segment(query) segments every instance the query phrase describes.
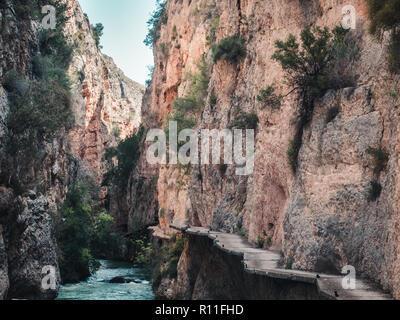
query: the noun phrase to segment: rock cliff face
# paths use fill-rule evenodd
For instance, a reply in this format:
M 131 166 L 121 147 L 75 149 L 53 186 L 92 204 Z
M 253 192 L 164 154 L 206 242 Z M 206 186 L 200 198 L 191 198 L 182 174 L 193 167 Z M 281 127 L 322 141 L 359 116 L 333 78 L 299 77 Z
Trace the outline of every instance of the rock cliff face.
M 151 210 L 131 208 L 126 219 L 151 219 L 155 207 L 160 209 L 158 235 L 171 233 L 170 223 L 184 223 L 237 233 L 239 224 L 252 242 L 261 238 L 271 239 L 273 249 L 282 251 L 285 261 L 293 261 L 293 268 L 338 273 L 345 264 L 356 267 L 358 277 L 367 276 L 392 293 L 396 298 L 400 298 L 399 271 L 399 235 L 398 126 L 398 78 L 387 73 L 385 48 L 368 34 L 368 23 L 365 2 L 360 0 L 351 1 L 356 10 L 357 27 L 351 32 L 360 47 L 360 57 L 352 67 L 357 80 L 355 87 L 329 92 L 317 104 L 310 124 L 305 128 L 297 173 L 293 174 L 287 160 L 286 150 L 295 133 L 298 104 L 293 94 L 286 97 L 280 110 L 262 109 L 256 98 L 260 91 L 273 83 L 283 95 L 289 92 L 281 66 L 270 58 L 275 50 L 274 41 L 286 39 L 290 32 L 298 37 L 302 29 L 311 25 L 334 27 L 342 20 L 342 8 L 349 3 L 341 0 L 280 1 L 234 0 L 224 1 L 204 0 L 194 1 L 167 1 L 166 8 L 167 22 L 161 26 L 160 36 L 154 46 L 155 68 L 152 84 L 147 92 L 144 105 L 143 122 L 152 128 L 159 120 L 165 125 L 166 116 L 172 111 L 174 98 L 183 97 L 188 85 L 184 72 L 196 70 L 196 63 L 205 54 L 210 62 L 210 47 L 206 40 L 214 25 L 216 41 L 238 33 L 246 40 L 247 55 L 244 61 L 237 66 L 221 61 L 213 65 L 208 91 L 210 97 L 213 90 L 218 98 L 215 106 L 205 105 L 198 120 L 196 128 L 227 128 L 237 105 L 246 112 L 255 112 L 260 120 L 256 135 L 255 172 L 247 177 L 236 177 L 234 167 L 203 166 L 195 169 L 189 177 L 173 166 L 163 166 L 150 170 L 144 162 L 135 174 L 148 178 L 158 177 L 158 182 L 147 197 Z M 374 171 L 373 162 L 367 148 L 385 148 L 389 154 L 388 166 L 378 177 Z M 186 267 L 194 262 L 188 246 L 179 261 L 178 284 L 191 271 Z M 377 180 L 382 186 L 381 196 L 374 202 L 368 198 L 372 180 Z M 336 106 L 340 112 L 334 120 L 327 123 L 328 110 Z M 170 282 L 169 299 L 186 289 L 177 288 Z M 138 194 L 133 186 L 124 198 L 128 202 Z M 169 286 L 164 278 L 162 291 Z M 201 275 L 192 282 L 202 281 Z M 157 196 L 157 204 L 150 200 Z
M 67 7 L 67 23 L 64 31 L 67 41 L 75 45 L 72 61 L 69 67 L 69 75 L 72 85 L 72 106 L 75 117 L 73 128 L 68 132 L 64 132 L 51 143 L 45 143 L 45 155 L 39 169 L 33 175 L 41 178 L 35 188 L 18 197 L 7 181 L 0 181 L 0 298 L 15 298 L 48 299 L 56 297 L 60 281 L 58 266 L 57 247 L 54 237 L 54 226 L 58 211 L 65 197 L 69 186 L 80 180 L 91 179 L 100 182 L 105 169 L 102 159 L 106 148 L 113 146 L 136 130 L 141 120 L 141 105 L 144 87 L 128 79 L 109 57 L 102 54 L 96 46 L 89 20 L 84 15 L 77 0 L 65 0 Z M 15 69 L 26 79 L 34 79 L 32 68 L 33 57 L 40 53 L 39 44 L 39 35 L 41 28 L 39 21 L 16 14 L 16 1 L 6 0 L 0 7 L 0 80 L 10 70 Z M 11 103 L 6 91 L 0 84 L 0 136 L 5 135 L 7 128 L 6 120 Z M 56 267 L 57 289 L 44 291 L 41 286 L 42 268 L 48 265 Z M 0 150 L 2 162 L 8 156 L 2 144 Z

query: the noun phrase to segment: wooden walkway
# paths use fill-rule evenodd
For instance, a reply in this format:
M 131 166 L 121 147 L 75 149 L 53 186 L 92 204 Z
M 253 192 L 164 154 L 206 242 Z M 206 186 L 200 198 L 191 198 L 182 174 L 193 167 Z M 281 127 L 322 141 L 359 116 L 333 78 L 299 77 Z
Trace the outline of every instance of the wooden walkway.
M 256 248 L 251 244 L 238 235 L 224 233 L 211 231 L 205 228 L 197 227 L 171 225 L 171 228 L 193 236 L 206 237 L 214 241 L 214 245 L 221 250 L 228 254 L 242 256 L 244 270 L 245 272 L 269 277 L 313 284 L 316 285 L 321 295 L 327 299 L 342 300 L 390 300 L 393 298 L 388 294 L 384 293 L 372 283 L 365 280 L 357 279 L 356 284 L 356 289 L 352 290 L 346 290 L 342 288 L 342 283 L 343 277 L 334 275 L 320 274 L 295 270 L 286 270 L 279 267 L 280 254 L 276 252 Z

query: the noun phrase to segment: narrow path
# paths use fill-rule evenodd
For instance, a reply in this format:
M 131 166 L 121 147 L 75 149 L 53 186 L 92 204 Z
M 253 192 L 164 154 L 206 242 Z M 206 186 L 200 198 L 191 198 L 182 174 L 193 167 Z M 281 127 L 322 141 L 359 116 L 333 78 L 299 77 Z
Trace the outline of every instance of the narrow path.
M 211 231 L 208 229 L 200 227 L 180 226 L 171 225 L 171 228 L 193 236 L 207 237 L 214 241 L 214 245 L 221 250 L 228 254 L 241 256 L 243 260 L 244 271 L 250 273 L 269 277 L 313 284 L 316 285 L 321 295 L 329 299 L 340 300 L 390 300 L 393 298 L 388 294 L 384 293 L 371 282 L 366 280 L 356 279 L 356 290 L 346 290 L 342 288 L 342 283 L 343 277 L 334 275 L 320 274 L 295 270 L 287 270 L 279 268 L 280 253 L 261 249 L 258 249 L 238 235 L 224 233 Z

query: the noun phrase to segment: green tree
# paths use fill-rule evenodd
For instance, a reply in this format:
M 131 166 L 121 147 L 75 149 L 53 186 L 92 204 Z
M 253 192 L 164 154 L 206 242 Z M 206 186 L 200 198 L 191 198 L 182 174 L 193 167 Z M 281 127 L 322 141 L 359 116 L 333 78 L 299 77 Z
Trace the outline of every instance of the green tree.
M 167 1 L 165 0 L 157 0 L 157 6 L 156 10 L 152 13 L 151 17 L 148 21 L 147 23 L 148 27 L 148 32 L 144 41 L 144 44 L 152 48 L 159 38 L 160 36 L 160 30 L 162 25 L 167 23 L 168 19 L 166 8 Z
M 101 36 L 102 38 L 103 34 L 104 27 L 102 23 L 98 23 L 95 25 L 91 25 L 92 30 L 93 32 L 93 36 L 95 40 L 96 44 L 96 46 L 100 49 L 104 48 L 100 45 Z
M 93 224 L 92 215 L 93 211 L 91 194 L 87 186 L 81 184 L 77 184 L 70 189 L 64 202 L 62 210 L 62 219 L 57 225 L 56 236 L 58 245 L 60 252 L 59 256 L 60 272 L 63 283 L 72 283 L 84 280 L 91 275 L 91 269 L 94 261 L 90 251 L 90 243 L 93 232 Z
M 102 185 L 104 186 L 108 186 L 114 183 L 122 187 L 126 185 L 132 171 L 135 167 L 140 156 L 140 144 L 142 140 L 144 133 L 144 127 L 141 127 L 138 133 L 131 136 L 120 142 L 116 148 L 108 148 L 104 157 L 108 167 L 108 170 L 104 177 Z M 113 164 L 116 160 L 117 165 Z
M 310 121 L 313 112 L 315 100 L 323 96 L 328 89 L 337 89 L 343 87 L 349 86 L 348 82 L 335 78 L 336 72 L 334 72 L 338 65 L 339 60 L 354 43 L 349 42 L 349 40 L 346 36 L 348 31 L 338 27 L 331 31 L 327 28 L 316 27 L 312 28 L 308 27 L 301 32 L 300 45 L 294 35 L 290 35 L 286 41 L 277 40 L 275 44 L 277 50 L 273 54 L 272 58 L 280 63 L 284 71 L 287 83 L 293 90 L 289 93 L 297 92 L 300 108 L 300 117 L 301 121 L 294 139 L 291 143 L 288 152 L 289 162 L 295 172 L 297 165 L 297 157 L 300 149 L 303 131 L 304 126 Z

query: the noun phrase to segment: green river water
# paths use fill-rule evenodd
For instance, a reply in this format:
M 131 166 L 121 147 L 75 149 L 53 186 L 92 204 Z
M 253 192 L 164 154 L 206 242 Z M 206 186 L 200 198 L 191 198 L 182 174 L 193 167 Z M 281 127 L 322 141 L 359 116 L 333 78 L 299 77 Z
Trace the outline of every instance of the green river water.
M 75 284 L 69 284 L 61 287 L 57 300 L 154 300 L 154 296 L 151 284 L 151 273 L 148 269 L 133 268 L 132 263 L 120 262 L 105 260 L 99 260 L 101 266 L 97 272 L 85 281 Z M 113 284 L 108 282 L 115 277 L 122 277 L 126 279 L 133 279 L 139 283 Z

